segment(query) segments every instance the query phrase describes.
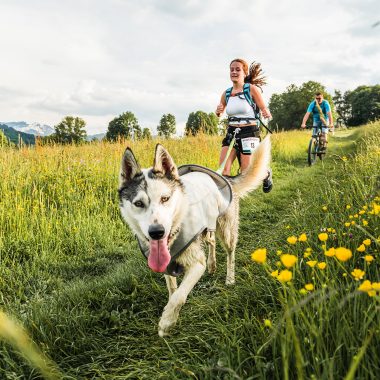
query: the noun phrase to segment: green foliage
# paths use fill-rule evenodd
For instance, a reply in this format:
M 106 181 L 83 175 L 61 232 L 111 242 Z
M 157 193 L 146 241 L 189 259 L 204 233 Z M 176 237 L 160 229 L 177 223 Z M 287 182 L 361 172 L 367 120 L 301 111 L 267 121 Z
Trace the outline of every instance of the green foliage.
M 339 91 L 335 89 L 335 94 L 333 99 L 336 107 L 336 110 L 341 120 L 348 126 L 356 126 L 380 119 L 380 85 L 376 85 L 372 86 L 360 86 L 352 91 L 347 91 L 343 94 Z
M 211 113 L 207 114 L 206 112 L 202 111 L 191 112 L 186 123 L 185 132 L 185 136 L 196 136 L 200 132 L 210 135 L 214 135 L 218 134 L 218 126 L 219 120 L 215 113 Z
M 106 139 L 110 141 L 116 141 L 120 138 L 131 139 L 129 138 L 138 139 L 141 137 L 141 128 L 135 115 L 131 112 L 127 111 L 116 117 L 109 123 L 108 130 L 106 134 Z
M 315 93 L 319 91 L 319 92 L 323 93 L 325 99 L 329 102 L 331 107 L 333 108 L 333 104 L 332 97 L 327 92 L 324 86 L 318 82 L 310 81 L 305 83 L 304 83 L 299 87 L 293 84 L 287 87 L 286 91 L 281 94 L 273 94 L 270 99 L 269 104 L 269 108 L 273 117 L 271 124 L 277 126 L 279 130 L 284 130 L 297 129 L 301 126 L 302 119 L 306 112 L 309 104 L 315 97 Z
M 142 134 L 141 138 L 144 139 L 151 140 L 152 138 L 151 130 L 148 128 L 144 128 L 142 132 Z
M 355 126 L 359 125 L 380 119 L 380 85 L 373 86 L 359 86 L 354 90 L 347 93 L 346 98 L 350 108 L 351 108 L 351 116 L 347 123 L 350 125 Z
M 5 135 L 2 129 L 0 129 L 0 147 L 9 146 L 11 145 L 10 141 Z
M 351 106 L 348 101 L 348 96 L 349 92 L 347 90 L 343 95 L 340 90 L 335 90 L 334 93 L 333 99 L 335 106 L 336 111 L 338 115 L 337 123 L 340 124 L 342 123 L 347 126 L 351 117 Z
M 78 117 L 66 116 L 62 120 L 59 124 L 54 127 L 55 131 L 52 135 L 42 138 L 42 143 L 52 142 L 62 144 L 70 144 L 74 143 L 76 144 L 81 143 L 85 141 L 86 133 L 85 129 L 86 123 L 84 120 Z
M 176 121 L 175 116 L 169 113 L 170 114 L 165 114 L 163 115 L 157 128 L 158 134 L 160 136 L 167 138 L 169 138 L 176 133 Z

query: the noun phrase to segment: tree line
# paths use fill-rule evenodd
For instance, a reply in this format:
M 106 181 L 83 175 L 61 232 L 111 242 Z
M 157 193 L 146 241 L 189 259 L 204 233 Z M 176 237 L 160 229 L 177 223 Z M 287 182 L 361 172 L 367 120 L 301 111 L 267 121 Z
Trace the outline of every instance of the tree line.
M 287 130 L 299 128 L 308 105 L 314 98 L 316 92 L 321 92 L 332 107 L 334 119 L 338 124 L 343 124 L 347 126 L 354 126 L 361 125 L 380 118 L 380 85 L 368 86 L 359 86 L 355 90 L 343 92 L 336 90 L 333 95 L 329 94 L 323 84 L 312 81 L 308 81 L 299 86 L 292 84 L 286 88 L 286 92 L 271 95 L 268 106 L 274 119 L 269 123 L 274 129 Z M 150 128 L 141 128 L 137 118 L 131 111 L 126 111 L 109 122 L 105 139 L 112 142 L 121 139 L 152 139 Z M 85 142 L 87 135 L 85 129 L 86 123 L 82 118 L 71 116 L 65 116 L 61 122 L 54 127 L 54 133 L 49 136 L 40 138 L 41 143 L 51 143 L 68 144 Z M 195 136 L 199 133 L 213 135 L 224 134 L 227 124 L 227 118 L 219 120 L 215 113 L 209 113 L 199 110 L 189 114 L 185 129 L 185 136 Z M 169 113 L 162 116 L 157 127 L 157 132 L 160 137 L 169 138 L 176 134 L 176 120 L 174 115 Z
M 309 81 L 299 86 L 293 84 L 287 87 L 286 91 L 280 94 L 273 94 L 270 99 L 269 104 L 269 108 L 272 114 L 273 118 L 271 125 L 277 126 L 280 129 L 287 130 L 299 128 L 308 105 L 314 98 L 316 92 L 321 92 L 332 107 L 333 116 L 337 125 L 356 126 L 380 119 L 380 85 L 368 86 L 360 86 L 351 91 L 347 91 L 342 94 L 340 90 L 335 90 L 333 95 L 329 94 L 321 83 Z

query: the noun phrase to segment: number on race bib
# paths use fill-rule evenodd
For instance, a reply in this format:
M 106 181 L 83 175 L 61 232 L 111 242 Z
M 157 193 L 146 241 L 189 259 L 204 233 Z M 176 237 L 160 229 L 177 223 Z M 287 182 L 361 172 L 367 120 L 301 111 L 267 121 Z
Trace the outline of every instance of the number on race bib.
M 249 154 L 253 152 L 256 149 L 260 142 L 260 139 L 255 137 L 249 137 L 241 139 L 243 154 Z

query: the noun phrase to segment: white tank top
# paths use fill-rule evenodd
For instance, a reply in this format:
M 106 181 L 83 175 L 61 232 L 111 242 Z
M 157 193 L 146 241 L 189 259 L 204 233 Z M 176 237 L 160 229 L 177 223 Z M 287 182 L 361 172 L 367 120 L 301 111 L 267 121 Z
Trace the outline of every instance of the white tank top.
M 226 107 L 226 112 L 229 117 L 246 118 L 251 118 L 255 119 L 255 115 L 254 111 L 252 107 L 245 98 L 243 93 L 239 94 L 241 95 L 230 96 Z M 247 124 L 247 121 L 242 120 L 240 123 L 243 124 Z M 240 124 L 236 121 L 235 122 L 231 122 L 228 124 Z

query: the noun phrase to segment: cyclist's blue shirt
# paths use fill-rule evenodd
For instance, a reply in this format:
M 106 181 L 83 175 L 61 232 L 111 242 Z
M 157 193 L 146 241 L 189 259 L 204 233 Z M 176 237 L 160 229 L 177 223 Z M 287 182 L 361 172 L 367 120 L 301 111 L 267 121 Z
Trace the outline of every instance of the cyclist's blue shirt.
M 315 104 L 316 101 L 314 99 L 309 105 L 306 112 L 313 113 L 313 121 L 316 122 L 321 122 L 318 110 Z M 325 120 L 328 121 L 328 117 L 327 113 L 331 111 L 331 108 L 327 100 L 322 100 L 322 103 L 320 104 L 322 111 L 324 115 Z

